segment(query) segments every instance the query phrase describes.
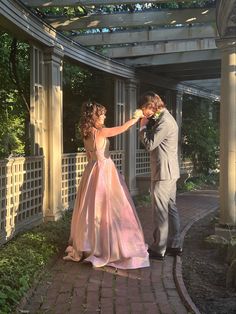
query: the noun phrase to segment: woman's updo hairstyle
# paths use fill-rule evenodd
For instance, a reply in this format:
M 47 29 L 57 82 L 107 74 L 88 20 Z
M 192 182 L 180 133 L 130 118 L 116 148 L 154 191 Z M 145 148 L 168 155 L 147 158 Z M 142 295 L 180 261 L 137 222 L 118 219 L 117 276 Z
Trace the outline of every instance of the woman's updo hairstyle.
M 82 105 L 80 124 L 80 126 L 79 127 L 82 135 L 85 139 L 92 135 L 92 128 L 95 127 L 96 120 L 100 117 L 99 116 L 106 113 L 106 108 L 102 105 L 94 101 L 87 101 L 82 104 Z

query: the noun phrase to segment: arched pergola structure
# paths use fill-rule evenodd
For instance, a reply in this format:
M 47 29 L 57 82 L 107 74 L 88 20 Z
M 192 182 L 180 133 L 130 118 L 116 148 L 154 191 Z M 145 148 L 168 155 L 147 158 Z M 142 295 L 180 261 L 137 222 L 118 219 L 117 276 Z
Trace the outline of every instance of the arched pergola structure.
M 58 218 L 64 206 L 69 204 L 69 193 L 74 197 L 75 192 L 69 192 L 75 182 L 70 179 L 71 172 L 78 163 L 77 156 L 63 156 L 62 137 L 62 77 L 63 59 L 68 59 L 102 71 L 112 76 L 114 80 L 114 108 L 116 122 L 121 123 L 131 115 L 137 104 L 137 96 L 142 87 L 148 85 L 154 88 L 167 88 L 165 98 L 174 109 L 173 113 L 181 128 L 183 92 L 219 101 L 220 75 L 222 75 L 221 93 L 223 110 L 221 116 L 221 224 L 236 226 L 236 212 L 235 197 L 236 183 L 235 122 L 236 118 L 235 103 L 235 11 L 236 1 L 217 1 L 217 7 L 176 10 L 132 11 L 128 13 L 105 14 L 99 13 L 70 18 L 61 16 L 55 18 L 47 15 L 42 19 L 32 11 L 32 7 L 61 6 L 74 6 L 78 1 L 66 0 L 48 1 L 38 0 L 33 2 L 24 0 L 20 1 L 4 0 L 0 4 L 0 26 L 17 37 L 28 41 L 31 46 L 31 121 L 34 137 L 34 145 L 32 153 L 37 156 L 44 156 L 43 197 L 42 209 L 47 220 Z M 136 177 L 140 174 L 148 174 L 148 154 L 137 149 L 136 129 L 127 133 L 125 141 L 117 141 L 114 155 L 121 169 L 125 151 L 125 164 L 123 168 L 130 191 L 134 194 L 137 190 Z M 88 9 L 95 5 L 107 5 L 144 3 L 147 1 L 115 0 L 82 0 L 78 3 Z M 150 1 L 150 3 L 163 3 L 168 1 Z M 82 165 L 85 161 L 83 155 L 79 160 Z M 97 32 L 98 27 L 104 31 Z M 84 29 L 91 32 L 83 32 Z

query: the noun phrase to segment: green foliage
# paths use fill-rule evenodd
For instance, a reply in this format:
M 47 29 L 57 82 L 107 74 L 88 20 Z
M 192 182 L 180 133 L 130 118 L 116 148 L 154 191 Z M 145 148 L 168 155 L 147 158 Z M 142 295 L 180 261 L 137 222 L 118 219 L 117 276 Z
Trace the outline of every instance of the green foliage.
M 64 92 L 67 96 L 71 95 L 72 92 L 74 97 L 75 96 L 79 96 L 84 99 L 86 92 L 86 88 L 92 80 L 92 73 L 89 71 L 79 67 L 79 66 L 65 62 L 64 64 L 63 75 L 63 82 Z
M 63 118 L 64 152 L 68 153 L 77 151 L 79 147 L 83 147 L 83 142 L 80 134 L 78 130 L 78 125 L 80 118 L 80 112 L 82 103 L 88 99 L 95 100 L 106 105 L 111 104 L 111 100 L 113 96 L 113 91 L 114 89 L 113 82 L 108 75 L 102 73 L 94 70 L 91 72 L 75 64 L 71 64 L 64 62 L 63 83 Z M 110 114 L 106 119 L 108 125 L 114 117 L 110 107 L 109 109 Z
M 64 62 L 63 83 L 63 104 L 64 102 L 63 111 L 63 121 L 64 133 L 63 131 L 64 139 L 64 152 L 76 152 L 78 147 L 84 146 L 79 132 L 78 131 L 78 124 L 80 117 L 80 112 L 81 104 L 90 97 L 93 98 L 93 96 L 91 84 L 94 83 L 93 74 L 87 70 L 83 69 L 76 65 Z
M 1 247 L 0 252 L 0 304 L 1 314 L 5 314 L 12 313 L 17 304 L 33 283 L 39 274 L 45 267 L 53 256 L 63 249 L 66 246 L 69 235 L 70 222 L 71 218 L 71 212 L 66 212 L 61 219 L 56 222 L 51 222 L 45 223 L 34 229 L 19 235 L 5 245 Z
M 218 169 L 219 151 L 219 104 L 206 100 L 202 100 L 197 97 L 186 95 L 184 99 L 183 106 L 182 140 L 183 158 L 190 158 L 193 163 L 195 172 L 207 175 L 210 170 Z M 212 117 L 209 116 L 209 112 L 211 112 Z
M 136 206 L 146 206 L 151 204 L 151 195 L 149 194 L 143 194 L 145 195 L 140 195 L 134 196 L 134 198 L 133 199 Z
M 14 62 L 15 72 L 20 80 L 20 86 L 21 92 L 18 87 L 12 70 L 12 64 L 10 61 L 10 56 L 12 56 L 12 44 L 13 38 L 6 33 L 0 33 L 0 112 L 0 158 L 8 157 L 10 155 L 24 155 L 26 147 L 25 145 L 26 141 L 26 125 L 29 118 L 29 113 L 21 96 L 23 92 L 28 100 L 29 98 L 29 47 L 26 43 L 17 42 L 17 51 Z
M 135 3 L 137 4 L 124 4 L 108 5 L 86 6 L 87 7 L 79 6 L 75 6 L 67 7 L 69 6 L 59 7 L 39 7 L 35 12 L 41 16 L 62 16 L 69 17 L 82 16 L 86 15 L 90 13 L 104 13 L 127 12 L 131 12 L 143 10 L 148 9 L 175 9 L 204 7 L 215 6 L 216 0 L 195 0 L 183 2 L 179 2 L 172 0 L 167 3 L 152 3 L 148 2 L 143 4 Z
M 216 0 L 196 0 L 179 2 L 172 0 L 173 1 L 169 1 L 166 3 L 148 3 L 148 2 L 142 5 L 135 5 L 141 8 L 142 10 L 146 8 L 152 8 L 157 9 L 155 8 L 162 9 L 177 9 L 194 8 L 198 8 L 215 6 L 216 2 Z
M 16 116 L 10 112 L 6 110 L 5 112 L 1 112 L 0 119 L 0 158 L 8 157 L 11 153 L 12 154 L 16 156 L 20 155 L 24 155 L 25 146 L 24 141 L 24 121 L 23 117 L 20 117 Z M 13 108 L 8 108 L 8 110 L 13 110 Z
M 86 14 L 86 10 L 81 6 L 77 6 L 69 7 L 66 6 L 62 7 L 41 7 L 36 10 L 36 13 L 43 16 L 45 15 L 56 16 L 64 16 L 69 17 L 78 16 L 82 16 Z
M 206 175 L 201 175 L 193 177 L 188 178 L 182 185 L 178 186 L 178 190 L 181 191 L 190 191 L 204 189 L 214 189 L 218 188 L 219 184 L 219 173 L 217 172 L 218 173 L 213 173 Z
M 191 191 L 196 190 L 200 187 L 195 183 L 190 181 L 186 181 L 188 182 L 185 182 L 181 188 L 181 190 L 187 191 Z

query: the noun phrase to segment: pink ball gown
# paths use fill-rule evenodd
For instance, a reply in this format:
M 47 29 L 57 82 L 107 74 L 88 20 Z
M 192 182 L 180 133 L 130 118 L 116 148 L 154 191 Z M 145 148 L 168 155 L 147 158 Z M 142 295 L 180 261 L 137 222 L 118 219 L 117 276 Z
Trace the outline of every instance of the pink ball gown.
M 110 266 L 122 269 L 132 269 L 150 266 L 147 250 L 147 246 L 145 243 L 141 225 L 136 212 L 133 202 L 126 185 L 122 177 L 117 170 L 115 164 L 111 159 L 109 153 L 109 141 L 106 139 L 102 148 L 91 151 L 89 161 L 82 176 L 78 190 L 75 202 L 71 224 L 71 231 L 69 245 L 66 250 L 67 254 L 64 258 L 66 260 L 80 261 L 81 260 L 90 262 L 96 267 Z

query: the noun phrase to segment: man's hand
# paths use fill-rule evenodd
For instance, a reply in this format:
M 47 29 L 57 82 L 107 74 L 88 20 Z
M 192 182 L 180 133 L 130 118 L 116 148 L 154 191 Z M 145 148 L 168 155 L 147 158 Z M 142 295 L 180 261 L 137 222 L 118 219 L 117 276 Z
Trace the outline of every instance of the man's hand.
M 147 125 L 147 124 L 149 120 L 145 117 L 143 117 L 140 121 L 140 128 Z

